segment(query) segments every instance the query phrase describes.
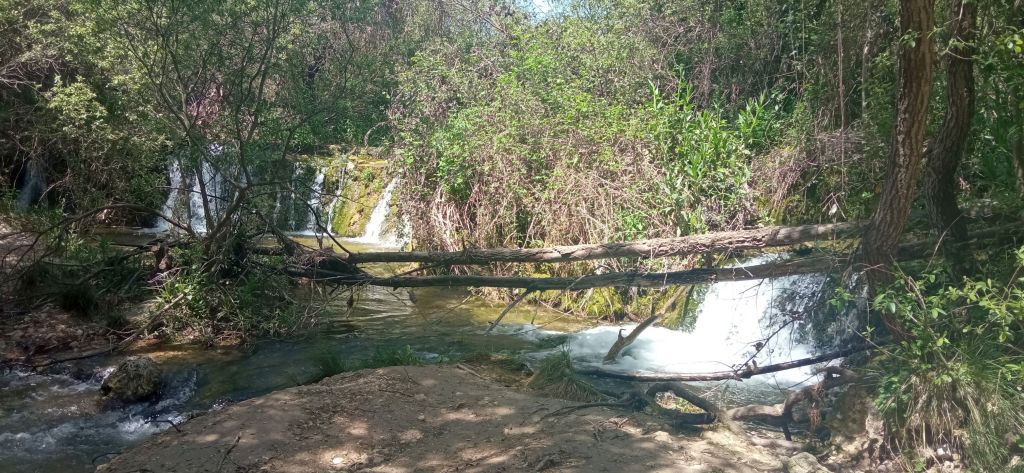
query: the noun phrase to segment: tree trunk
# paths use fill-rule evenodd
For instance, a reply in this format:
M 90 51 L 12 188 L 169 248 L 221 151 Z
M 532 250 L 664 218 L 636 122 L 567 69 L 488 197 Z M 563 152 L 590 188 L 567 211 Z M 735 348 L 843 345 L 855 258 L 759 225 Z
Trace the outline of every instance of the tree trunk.
M 957 188 L 956 173 L 962 158 L 971 127 L 971 122 L 975 108 L 974 47 L 976 24 L 976 2 L 969 0 L 951 0 L 951 16 L 952 32 L 946 60 L 947 82 L 947 108 L 940 131 L 930 142 L 925 155 L 926 164 L 924 182 L 925 201 L 931 225 L 940 237 L 940 246 L 946 258 L 952 262 L 957 273 L 964 274 L 965 251 L 950 251 L 952 244 L 963 242 L 967 237 L 967 228 L 957 201 Z
M 902 38 L 899 45 L 899 68 L 900 80 L 892 141 L 888 169 L 878 204 L 861 243 L 859 261 L 865 266 L 869 287 L 874 290 L 892 280 L 889 268 L 895 257 L 899 239 L 904 231 L 918 181 L 923 144 L 928 122 L 927 116 L 933 69 L 931 33 L 933 21 L 933 0 L 901 0 L 900 5 L 900 30 Z M 886 325 L 898 334 L 901 330 L 890 320 L 885 320 Z
M 614 371 L 606 368 L 592 365 L 578 367 L 575 371 L 580 374 L 591 375 L 637 382 L 654 382 L 673 381 L 690 382 L 736 380 L 748 379 L 754 376 L 772 373 L 821 363 L 877 348 L 877 345 L 860 345 L 807 358 L 758 367 L 748 365 L 735 370 L 703 373 L 659 373 Z
M 398 263 L 415 262 L 444 265 L 485 265 L 499 262 L 518 263 L 555 263 L 614 258 L 653 258 L 688 255 L 718 251 L 729 251 L 787 246 L 810 241 L 858 237 L 865 225 L 861 222 L 848 223 L 798 226 L 794 227 L 773 227 L 667 238 L 618 243 L 591 244 L 545 248 L 471 249 L 455 252 L 377 252 L 353 253 L 345 257 L 350 264 L 377 262 Z
M 1024 113 L 1018 112 L 1018 128 L 1016 137 L 1013 141 L 1012 153 L 1016 172 L 1017 182 L 1017 187 L 1021 194 L 1024 194 L 1024 117 Z

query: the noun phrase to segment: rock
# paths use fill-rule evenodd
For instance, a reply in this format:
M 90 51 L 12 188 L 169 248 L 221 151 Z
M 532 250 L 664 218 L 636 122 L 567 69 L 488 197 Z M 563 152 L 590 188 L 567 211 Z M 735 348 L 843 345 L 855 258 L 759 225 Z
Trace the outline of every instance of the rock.
M 788 473 L 831 473 L 830 471 L 819 464 L 816 458 L 811 453 L 803 452 L 783 461 L 784 471 Z
M 154 360 L 147 356 L 134 356 L 123 360 L 103 381 L 101 385 L 101 392 L 105 396 L 125 402 L 137 402 L 154 396 L 160 387 L 161 375 L 160 371 Z

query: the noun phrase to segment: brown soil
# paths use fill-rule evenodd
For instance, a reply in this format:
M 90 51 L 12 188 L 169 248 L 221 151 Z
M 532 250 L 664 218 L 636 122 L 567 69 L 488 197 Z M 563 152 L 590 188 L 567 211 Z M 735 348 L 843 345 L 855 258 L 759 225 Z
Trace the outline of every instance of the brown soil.
M 73 356 L 80 353 L 87 353 L 110 346 L 116 339 L 106 327 L 80 319 L 58 308 L 47 305 L 26 313 L 0 313 L 0 367 L 8 365 L 36 365 L 50 360 Z
M 790 452 L 760 447 L 722 429 L 678 434 L 662 421 L 644 414 L 607 408 L 590 408 L 563 415 L 545 416 L 574 403 L 541 397 L 487 380 L 473 368 L 447 366 L 395 367 L 337 375 L 314 385 L 293 388 L 252 399 L 200 417 L 158 435 L 100 468 L 105 472 L 274 472 L 293 473 L 347 471 L 384 472 L 483 472 L 516 471 L 589 472 L 780 472 Z

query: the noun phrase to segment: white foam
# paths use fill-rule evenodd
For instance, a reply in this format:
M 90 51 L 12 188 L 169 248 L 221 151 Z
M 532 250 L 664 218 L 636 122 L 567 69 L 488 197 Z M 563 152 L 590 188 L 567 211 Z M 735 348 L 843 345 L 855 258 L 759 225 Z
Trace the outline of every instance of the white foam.
M 712 284 L 699 307 L 696 322 L 691 332 L 654 326 L 644 331 L 633 344 L 626 348 L 614 363 L 603 365 L 605 369 L 627 372 L 700 373 L 732 370 L 740 367 L 750 359 L 761 366 L 813 356 L 815 349 L 802 341 L 798 329 L 800 322 L 785 323 L 805 310 L 807 304 L 821 284 L 822 276 L 813 275 L 781 278 L 770 280 L 725 282 Z M 635 329 L 635 324 L 618 326 L 601 326 L 571 334 L 568 345 L 571 355 L 579 364 L 599 364 L 622 330 L 625 335 Z M 816 366 L 808 366 L 758 377 L 785 386 L 815 382 L 813 374 Z M 743 263 L 748 265 L 766 262 L 769 258 L 758 258 Z M 788 297 L 783 301 L 777 297 L 795 291 L 795 297 Z M 759 342 L 765 345 L 754 357 Z

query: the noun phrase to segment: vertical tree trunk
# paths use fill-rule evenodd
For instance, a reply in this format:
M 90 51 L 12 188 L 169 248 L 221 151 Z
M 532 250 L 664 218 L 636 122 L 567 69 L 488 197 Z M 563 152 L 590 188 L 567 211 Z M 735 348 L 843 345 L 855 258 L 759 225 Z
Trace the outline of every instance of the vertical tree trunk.
M 892 279 L 889 270 L 900 237 L 904 231 L 919 175 L 923 144 L 927 126 L 927 116 L 933 69 L 931 33 L 933 25 L 933 0 L 901 0 L 900 5 L 900 19 L 899 70 L 900 81 L 888 169 L 877 207 L 862 240 L 858 259 L 865 267 L 869 285 L 872 290 Z M 887 320 L 890 329 L 898 332 L 897 327 Z
M 1021 194 L 1024 194 L 1024 125 L 1018 131 L 1016 139 L 1014 140 L 1013 155 L 1017 178 L 1017 187 Z
M 941 239 L 940 243 L 946 258 L 952 262 L 958 273 L 963 273 L 965 258 L 958 256 L 965 253 L 949 251 L 953 244 L 965 242 L 967 229 L 957 201 L 957 190 L 956 173 L 962 158 L 970 130 L 975 107 L 974 46 L 976 26 L 976 4 L 974 0 L 951 0 L 951 18 L 952 32 L 946 60 L 947 82 L 947 108 L 940 132 L 930 142 L 924 157 L 926 165 L 923 185 L 926 205 L 931 226 L 936 230 Z

